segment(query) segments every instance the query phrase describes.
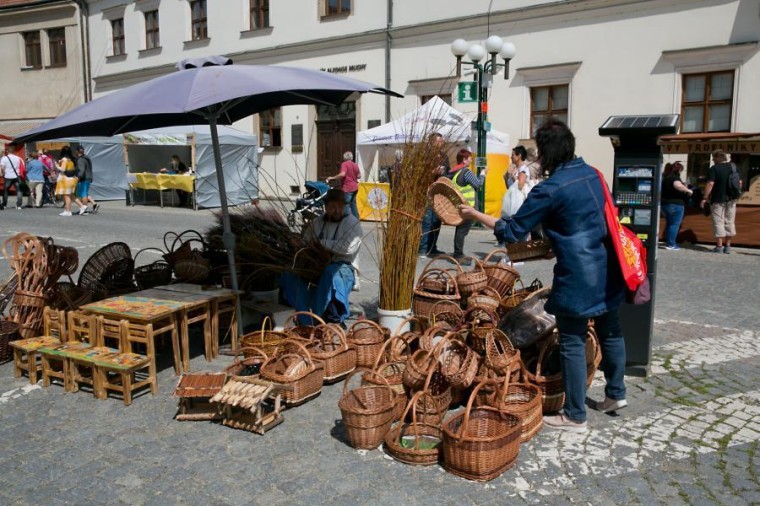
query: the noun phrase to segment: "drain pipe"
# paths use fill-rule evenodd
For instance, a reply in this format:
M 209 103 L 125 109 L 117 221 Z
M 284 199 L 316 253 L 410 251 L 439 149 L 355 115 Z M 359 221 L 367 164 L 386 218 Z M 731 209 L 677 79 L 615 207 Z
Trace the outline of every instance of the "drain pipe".
M 91 67 L 89 47 L 89 12 L 86 0 L 75 0 L 79 11 L 79 23 L 83 70 L 82 68 L 83 80 L 84 102 L 88 102 L 92 100 L 91 78 Z
M 387 0 L 387 19 L 386 34 L 385 57 L 385 89 L 391 89 L 391 29 L 393 26 L 393 0 Z M 387 124 L 390 120 L 390 102 L 391 98 L 390 95 L 385 95 L 385 121 Z

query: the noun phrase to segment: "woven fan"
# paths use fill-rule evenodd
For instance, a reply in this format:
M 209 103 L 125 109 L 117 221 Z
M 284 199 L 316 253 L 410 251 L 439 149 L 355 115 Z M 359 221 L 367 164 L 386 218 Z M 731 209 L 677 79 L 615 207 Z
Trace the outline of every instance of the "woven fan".
M 432 208 L 441 221 L 447 225 L 453 226 L 457 226 L 461 224 L 463 220 L 459 213 L 458 206 L 466 204 L 466 200 L 462 194 L 447 177 L 441 177 L 432 184 L 428 189 L 427 197 Z

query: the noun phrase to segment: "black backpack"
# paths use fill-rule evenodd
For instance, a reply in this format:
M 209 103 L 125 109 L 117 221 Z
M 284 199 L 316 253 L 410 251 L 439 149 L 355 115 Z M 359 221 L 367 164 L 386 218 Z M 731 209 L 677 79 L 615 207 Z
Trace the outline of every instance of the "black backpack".
M 732 200 L 738 199 L 741 195 L 740 174 L 735 164 L 731 162 L 731 171 L 728 179 L 727 196 Z

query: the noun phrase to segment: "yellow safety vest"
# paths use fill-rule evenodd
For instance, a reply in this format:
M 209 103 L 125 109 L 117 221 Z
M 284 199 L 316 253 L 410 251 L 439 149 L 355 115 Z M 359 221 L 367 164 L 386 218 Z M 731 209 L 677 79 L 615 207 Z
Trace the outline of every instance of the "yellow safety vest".
M 463 185 L 459 184 L 458 180 L 460 176 L 464 170 L 470 170 L 465 167 L 457 171 L 454 175 L 452 179 L 453 184 L 457 187 L 462 194 L 469 205 L 474 207 L 476 202 L 476 191 L 468 182 Z

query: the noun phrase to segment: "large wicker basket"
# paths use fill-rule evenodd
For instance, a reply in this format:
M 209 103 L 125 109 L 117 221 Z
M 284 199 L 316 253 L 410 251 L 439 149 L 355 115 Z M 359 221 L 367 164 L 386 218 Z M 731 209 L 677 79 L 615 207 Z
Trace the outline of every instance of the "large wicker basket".
M 439 177 L 428 189 L 427 196 L 429 204 L 441 221 L 447 225 L 454 226 L 460 225 L 464 221 L 459 212 L 459 206 L 467 203 L 460 190 L 453 184 L 451 180 L 445 177 Z
M 288 333 L 279 331 L 272 330 L 271 318 L 265 317 L 262 322 L 262 328 L 258 331 L 251 332 L 240 337 L 240 346 L 244 348 L 249 348 L 254 347 L 259 348 L 264 351 L 267 355 L 274 355 L 283 341 L 291 337 Z M 245 354 L 248 359 L 251 355 Z
M 320 394 L 323 385 L 324 371 L 321 363 L 315 363 L 303 345 L 293 340 L 285 340 L 280 345 L 279 352 L 264 363 L 261 367 L 260 374 L 262 379 L 276 383 L 292 387 L 292 390 L 285 390 L 282 395 L 284 404 L 295 405 L 303 403 Z
M 477 385 L 471 394 L 465 410 L 454 415 L 443 424 L 443 464 L 445 469 L 454 474 L 471 480 L 482 481 L 493 480 L 515 464 L 519 451 L 521 428 L 521 419 L 516 415 L 500 412 L 496 408 L 485 407 L 473 408 L 473 402 L 481 385 Z
M 417 406 L 422 396 L 429 396 L 427 392 L 421 391 L 415 394 L 406 406 L 399 423 L 392 427 L 385 438 L 385 449 L 395 459 L 411 465 L 432 465 L 438 463 L 441 457 L 441 450 L 443 435 L 440 425 L 422 422 L 417 417 Z M 411 409 L 411 423 L 406 422 Z
M 348 344 L 355 349 L 357 354 L 356 363 L 357 367 L 367 368 L 371 368 L 374 364 L 382 348 L 385 341 L 390 335 L 390 330 L 370 320 L 364 320 L 356 321 L 349 329 L 347 337 Z
M 525 260 L 530 258 L 545 257 L 551 253 L 551 245 L 548 239 L 541 239 L 539 240 L 534 240 L 509 244 L 507 245 L 507 249 L 510 259 L 513 261 Z
M 462 296 L 466 298 L 481 291 L 487 286 L 488 278 L 481 262 L 477 259 L 473 257 L 469 257 L 473 259 L 474 265 L 473 270 L 458 274 L 456 278 L 458 289 Z
M 349 380 L 362 369 L 358 369 L 347 377 L 344 383 L 343 393 L 339 403 L 347 441 L 350 446 L 360 449 L 374 449 L 380 445 L 388 432 L 395 417 L 397 401 L 397 393 L 388 385 L 369 385 L 361 386 L 352 390 L 348 390 Z
M 519 417 L 522 421 L 521 442 L 526 442 L 533 438 L 541 429 L 543 425 L 542 398 L 540 389 L 535 385 L 528 383 L 510 383 L 506 382 L 498 389 L 491 405 L 501 411 L 513 414 Z
M 483 259 L 484 269 L 488 278 L 487 282 L 488 286 L 494 289 L 499 293 L 500 297 L 504 297 L 512 288 L 516 280 L 520 278 L 519 272 L 510 265 L 497 261 L 491 261 L 492 256 L 501 254 L 509 256 L 507 249 L 494 249 Z
M 172 277 L 172 267 L 163 259 L 139 266 L 134 268 L 134 278 L 137 285 L 140 289 L 147 289 L 162 285 L 170 284 Z M 141 249 L 134 255 L 133 260 L 135 264 L 139 255 L 145 251 L 152 250 L 157 251 L 163 255 L 164 252 L 158 248 L 149 247 Z
M 324 324 L 316 327 L 311 340 L 306 347 L 314 360 L 322 362 L 324 369 L 324 383 L 332 383 L 338 381 L 354 370 L 356 366 L 357 351 L 347 344 L 345 333 L 341 327 L 335 324 Z

